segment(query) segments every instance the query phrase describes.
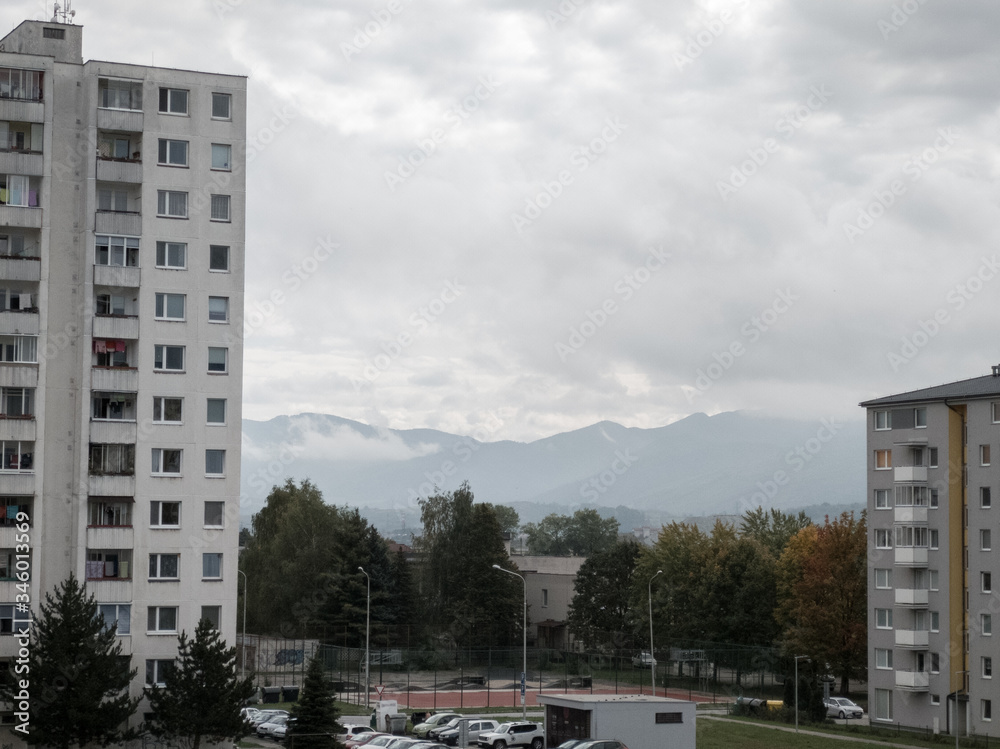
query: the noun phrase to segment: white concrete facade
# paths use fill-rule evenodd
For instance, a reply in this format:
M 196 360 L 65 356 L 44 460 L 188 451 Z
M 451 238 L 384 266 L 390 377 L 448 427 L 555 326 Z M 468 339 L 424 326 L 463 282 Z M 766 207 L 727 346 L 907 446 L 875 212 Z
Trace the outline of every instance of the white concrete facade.
M 119 623 L 123 648 L 139 672 L 131 691 L 139 695 L 147 677 L 176 656 L 178 632 L 192 633 L 203 616 L 215 621 L 227 643 L 235 644 L 241 420 L 245 208 L 246 78 L 82 59 L 82 26 L 25 21 L 3 38 L 0 54 L 0 367 L 0 507 L 16 506 L 30 515 L 31 607 L 73 573 Z M 14 547 L 14 526 L 5 508 L 0 524 L 0 663 L 15 653 L 9 617 L 17 593 L 6 556 Z
M 555 746 L 569 739 L 618 740 L 631 749 L 659 749 L 666 747 L 681 749 L 694 749 L 696 742 L 696 706 L 694 702 L 642 695 L 561 695 L 539 694 L 538 701 L 545 706 L 546 746 Z

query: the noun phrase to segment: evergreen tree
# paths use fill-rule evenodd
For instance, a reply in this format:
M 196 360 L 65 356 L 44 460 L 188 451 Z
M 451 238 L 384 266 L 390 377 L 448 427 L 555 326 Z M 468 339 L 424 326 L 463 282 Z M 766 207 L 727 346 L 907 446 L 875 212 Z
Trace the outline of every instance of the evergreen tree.
M 341 730 L 338 720 L 339 716 L 334 701 L 334 693 L 326 679 L 322 662 L 317 652 L 310 661 L 303 684 L 303 691 L 297 704 L 292 708 L 291 713 L 295 719 L 293 739 L 296 749 L 328 749 L 341 746 L 332 737 Z
M 126 726 L 137 707 L 140 698 L 129 698 L 129 684 L 137 672 L 130 668 L 130 656 L 123 655 L 115 624 L 106 622 L 100 614 L 94 597 L 88 595 L 73 575 L 56 588 L 54 596 L 47 593 L 30 633 L 28 671 L 32 688 L 29 711 L 30 732 L 26 738 L 30 743 L 64 748 L 92 744 L 108 745 L 134 739 L 137 731 Z M 17 696 L 16 686 L 3 689 L 6 700 Z
M 147 725 L 155 736 L 172 740 L 187 739 L 193 749 L 198 749 L 203 739 L 216 743 L 240 738 L 248 733 L 250 727 L 240 715 L 240 709 L 255 691 L 251 676 L 241 680 L 237 675 L 236 648 L 227 648 L 219 633 L 207 619 L 199 622 L 193 641 L 189 640 L 185 632 L 180 633 L 177 662 L 163 676 L 163 685 L 145 689 L 154 718 Z

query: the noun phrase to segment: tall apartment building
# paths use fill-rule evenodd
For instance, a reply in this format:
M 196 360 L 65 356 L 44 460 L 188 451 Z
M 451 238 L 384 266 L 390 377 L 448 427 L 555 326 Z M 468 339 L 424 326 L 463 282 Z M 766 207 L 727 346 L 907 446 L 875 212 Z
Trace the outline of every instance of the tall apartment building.
M 192 633 L 201 618 L 213 620 L 229 643 L 235 643 L 241 422 L 246 82 L 244 77 L 82 59 L 82 27 L 26 20 L 0 41 L 0 513 L 0 665 L 16 652 L 11 634 L 25 617 L 15 607 L 14 519 L 20 511 L 30 516 L 32 606 L 72 573 L 86 582 L 139 671 L 132 693 L 159 679 L 165 665 L 176 656 L 178 632 Z
M 1000 618 L 1000 498 L 994 509 L 992 491 L 1000 488 L 1000 365 L 990 375 L 863 402 L 868 418 L 868 519 L 870 534 L 868 573 L 869 696 L 872 721 L 934 728 L 942 732 L 976 733 L 1000 736 L 1000 671 L 994 682 L 994 663 L 1000 668 L 1000 629 L 994 637 L 993 616 Z

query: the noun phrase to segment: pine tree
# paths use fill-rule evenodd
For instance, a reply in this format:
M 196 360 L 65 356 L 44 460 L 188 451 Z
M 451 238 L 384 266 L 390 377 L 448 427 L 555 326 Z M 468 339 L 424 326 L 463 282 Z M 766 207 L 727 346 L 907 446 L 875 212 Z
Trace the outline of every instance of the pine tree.
M 130 656 L 123 655 L 115 624 L 105 622 L 93 596 L 87 596 L 85 588 L 72 575 L 51 594 L 46 594 L 30 632 L 28 672 L 30 676 L 29 725 L 28 743 L 67 748 L 76 745 L 97 744 L 108 745 L 136 738 L 136 731 L 126 725 L 139 704 L 139 698 L 129 698 L 128 688 L 137 671 L 130 668 Z M 17 696 L 16 682 L 12 692 L 10 685 L 3 690 L 7 699 Z
M 317 652 L 310 661 L 303 684 L 303 692 L 297 705 L 293 707 L 291 712 L 295 720 L 293 738 L 295 749 L 327 749 L 341 745 L 331 737 L 341 730 L 338 721 L 339 716 L 334 703 L 334 694 L 325 676 L 322 662 Z
M 160 738 L 188 740 L 192 749 L 198 749 L 203 738 L 215 743 L 238 739 L 249 733 L 249 726 L 240 715 L 240 709 L 254 692 L 252 677 L 241 679 L 237 674 L 236 648 L 227 648 L 219 633 L 208 620 L 202 619 L 191 641 L 183 630 L 179 637 L 177 662 L 164 674 L 163 685 L 145 690 L 154 718 L 146 725 L 152 734 Z

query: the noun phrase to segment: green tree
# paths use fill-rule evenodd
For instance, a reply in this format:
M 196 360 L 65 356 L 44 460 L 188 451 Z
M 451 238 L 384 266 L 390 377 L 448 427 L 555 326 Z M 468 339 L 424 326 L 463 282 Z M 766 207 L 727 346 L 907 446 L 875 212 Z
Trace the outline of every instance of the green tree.
M 139 698 L 130 698 L 128 688 L 137 671 L 130 668 L 130 656 L 123 654 L 114 623 L 107 623 L 100 614 L 94 597 L 86 595 L 85 589 L 72 575 L 55 589 L 54 595 L 47 593 L 31 629 L 28 662 L 31 686 L 29 713 L 30 732 L 27 737 L 28 743 L 64 748 L 94 744 L 107 745 L 125 742 L 136 737 L 137 732 L 126 725 L 139 704 Z M 16 703 L 17 689 L 9 687 L 4 690 L 8 699 Z
M 642 552 L 640 545 L 633 540 L 624 540 L 588 558 L 581 566 L 577 574 L 574 587 L 574 595 L 569 610 L 568 621 L 571 631 L 584 642 L 586 647 L 593 648 L 609 645 L 623 647 L 632 644 L 635 623 L 630 604 L 630 600 L 636 567 Z
M 520 526 L 520 520 L 518 512 L 509 506 L 484 503 L 489 505 L 495 513 L 503 533 L 507 533 L 514 534 Z
M 694 525 L 674 522 L 663 527 L 653 548 L 644 554 L 637 567 L 636 580 L 648 581 L 662 568 L 663 574 L 658 576 L 652 587 L 653 615 L 657 643 L 665 644 L 704 639 L 705 613 L 702 576 L 710 558 L 709 538 Z M 633 608 L 638 612 L 644 631 L 648 631 L 649 623 L 647 608 L 647 586 L 643 584 L 633 587 Z
M 296 720 L 294 727 L 294 746 L 298 749 L 334 749 L 342 744 L 331 737 L 340 732 L 339 715 L 334 702 L 335 695 L 326 677 L 322 661 L 317 653 L 310 661 L 303 683 L 303 690 L 298 703 L 291 709 L 291 714 Z
M 740 537 L 756 539 L 771 553 L 775 560 L 779 558 L 790 539 L 803 528 L 810 526 L 812 522 L 805 513 L 800 511 L 797 515 L 790 515 L 772 507 L 766 511 L 759 505 L 756 509 L 747 511 L 741 519 L 740 528 Z
M 529 523 L 522 528 L 527 535 L 529 547 L 533 554 L 557 556 L 575 555 L 588 556 L 608 548 L 618 540 L 619 523 L 614 517 L 602 518 L 596 510 L 588 508 L 576 511 L 572 516 L 553 514 L 547 515 L 539 524 Z
M 236 648 L 227 648 L 219 633 L 209 621 L 203 619 L 198 624 L 194 639 L 189 639 L 183 630 L 179 636 L 177 661 L 163 674 L 163 685 L 145 689 L 153 717 L 147 724 L 148 730 L 157 737 L 172 740 L 186 740 L 193 749 L 198 749 L 203 739 L 213 743 L 238 740 L 249 732 L 250 727 L 240 714 L 240 709 L 255 692 L 252 677 L 241 679 L 238 674 Z

